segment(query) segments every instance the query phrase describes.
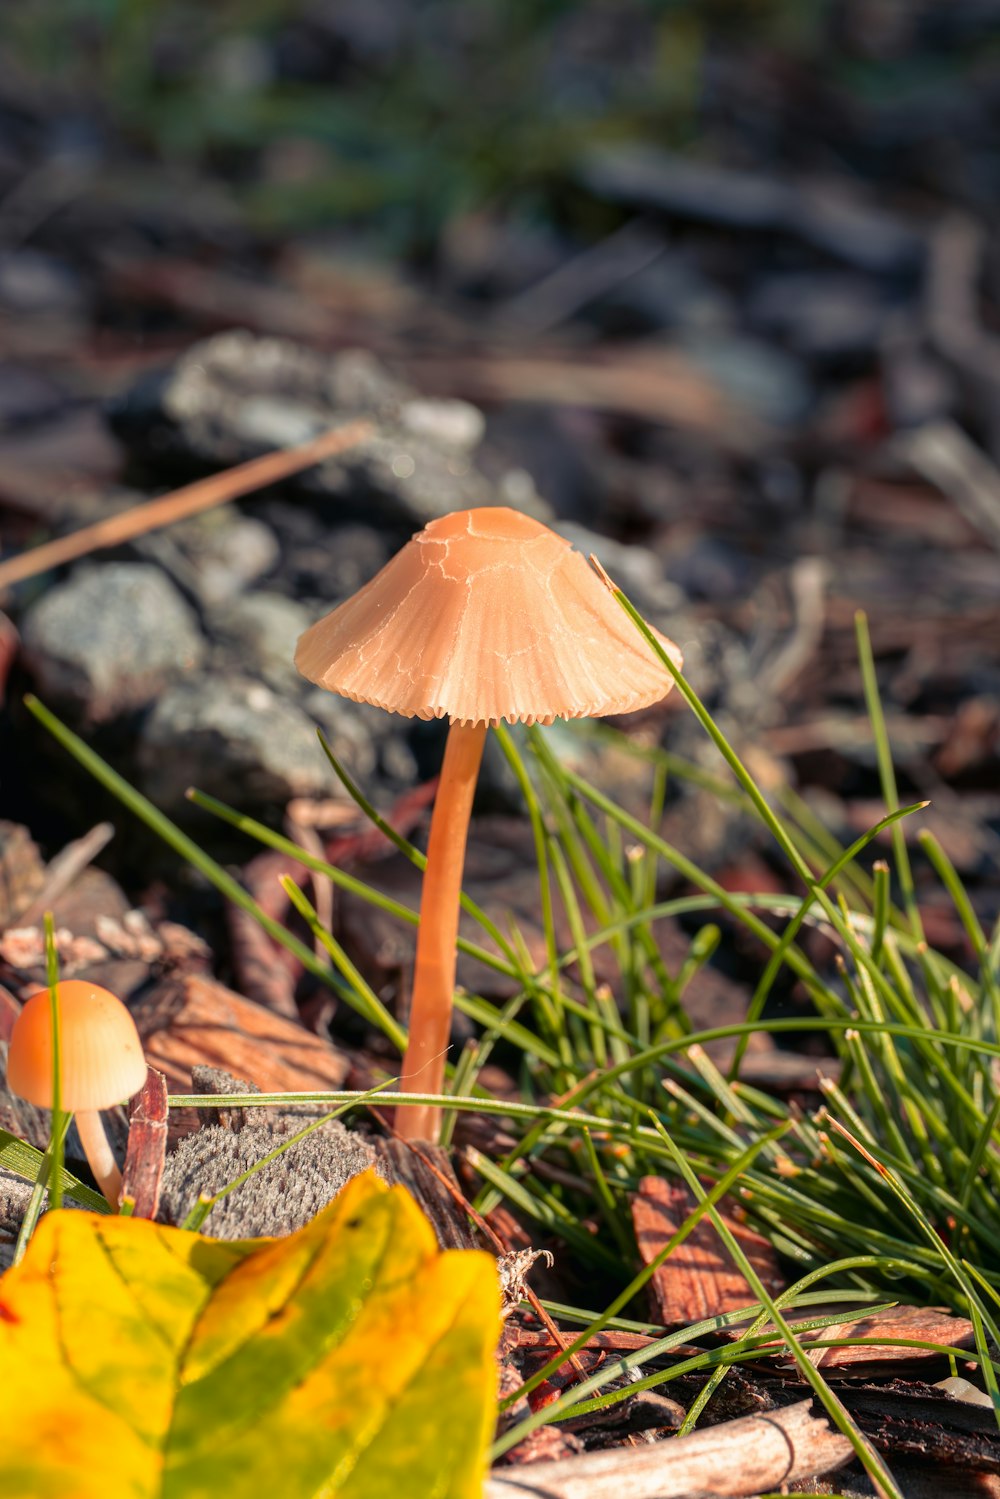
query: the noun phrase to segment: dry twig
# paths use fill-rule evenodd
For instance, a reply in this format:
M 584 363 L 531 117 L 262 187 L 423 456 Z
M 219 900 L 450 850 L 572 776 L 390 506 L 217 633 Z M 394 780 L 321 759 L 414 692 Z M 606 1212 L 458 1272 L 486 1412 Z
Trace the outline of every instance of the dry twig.
M 357 420 L 293 448 L 276 451 L 188 485 L 169 494 L 144 503 L 53 540 L 0 564 L 0 589 L 69 561 L 75 560 L 95 550 L 117 545 L 272 484 L 357 445 L 373 433 L 370 422 Z
M 484 1487 L 484 1499 L 618 1499 L 625 1493 L 632 1499 L 682 1499 L 707 1492 L 728 1496 L 748 1496 L 778 1488 L 801 1477 L 824 1474 L 845 1464 L 854 1453 L 846 1437 L 834 1431 L 826 1419 L 813 1416 L 809 1400 L 776 1411 L 724 1423 L 682 1438 L 670 1439 L 627 1452 L 617 1448 L 567 1458 L 557 1463 L 541 1462 L 507 1472 L 496 1470 Z

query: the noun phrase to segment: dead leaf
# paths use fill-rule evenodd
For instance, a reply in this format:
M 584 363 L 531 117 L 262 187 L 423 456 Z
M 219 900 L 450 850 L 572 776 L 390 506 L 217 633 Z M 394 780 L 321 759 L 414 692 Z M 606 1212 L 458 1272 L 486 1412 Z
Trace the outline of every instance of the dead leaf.
M 285 1239 L 224 1242 L 139 1220 L 68 1211 L 50 1213 L 42 1221 L 23 1262 L 0 1281 L 0 1364 L 17 1395 L 0 1407 L 0 1487 L 8 1496 L 155 1499 L 259 1498 L 312 1499 L 319 1493 L 344 1499 L 381 1499 L 392 1492 L 469 1499 L 481 1494 L 494 1411 L 499 1300 L 495 1263 L 482 1251 L 438 1252 L 429 1226 L 407 1193 L 365 1172 L 301 1231 Z

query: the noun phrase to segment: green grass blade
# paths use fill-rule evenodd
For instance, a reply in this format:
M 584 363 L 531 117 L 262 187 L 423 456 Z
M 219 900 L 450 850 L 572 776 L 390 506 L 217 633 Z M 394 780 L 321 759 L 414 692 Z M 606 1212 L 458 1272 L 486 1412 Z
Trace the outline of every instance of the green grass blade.
M 899 804 L 892 754 L 880 697 L 867 617 L 860 609 L 855 615 L 856 637 L 867 708 L 874 736 L 883 797 L 889 811 L 894 811 Z M 920 941 L 924 934 L 917 904 L 910 862 L 902 829 L 897 826 L 893 832 L 894 861 L 906 911 L 913 934 Z
M 38 1181 L 46 1160 L 45 1154 L 5 1130 L 0 1129 L 0 1167 L 25 1180 L 33 1183 Z M 65 1195 L 90 1211 L 110 1215 L 111 1209 L 104 1196 L 83 1183 L 70 1172 L 62 1169 L 62 1188 Z
M 61 1021 L 58 988 L 60 978 L 58 954 L 56 949 L 54 919 L 51 911 L 46 911 L 43 918 L 47 980 L 49 991 L 52 1034 L 52 1098 L 49 1149 L 52 1159 L 48 1180 L 50 1205 L 53 1211 L 62 1207 L 63 1146 L 70 1119 L 63 1120 L 62 1099 L 62 1066 Z

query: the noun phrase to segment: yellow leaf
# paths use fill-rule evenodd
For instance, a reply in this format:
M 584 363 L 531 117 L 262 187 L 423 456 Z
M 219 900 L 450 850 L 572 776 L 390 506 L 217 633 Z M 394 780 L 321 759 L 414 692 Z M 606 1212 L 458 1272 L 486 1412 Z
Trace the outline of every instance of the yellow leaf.
M 288 1239 L 224 1242 L 129 1218 L 65 1211 L 44 1217 L 21 1264 L 0 1279 L 0 1494 L 6 1499 L 415 1499 L 471 1499 L 481 1493 L 495 1404 L 494 1348 L 500 1323 L 496 1266 L 486 1253 L 438 1250 L 431 1228 L 407 1192 L 368 1173 L 354 1179 L 313 1222 Z

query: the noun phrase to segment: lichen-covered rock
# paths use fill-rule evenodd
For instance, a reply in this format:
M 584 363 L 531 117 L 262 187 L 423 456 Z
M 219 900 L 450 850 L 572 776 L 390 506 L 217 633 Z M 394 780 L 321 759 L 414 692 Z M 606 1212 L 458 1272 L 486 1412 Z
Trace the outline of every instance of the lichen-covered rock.
M 78 567 L 67 581 L 51 589 L 29 609 L 22 623 L 24 658 L 44 699 L 89 724 L 103 723 L 149 704 L 168 684 L 194 671 L 205 657 L 205 644 L 195 614 L 177 589 L 159 568 L 148 564 L 122 562 Z
M 484 422 L 479 410 L 463 400 L 423 399 L 363 350 L 324 354 L 287 340 L 232 329 L 193 346 L 167 372 L 143 378 L 111 411 L 112 424 L 126 443 L 143 456 L 222 467 L 241 462 L 274 448 L 304 442 L 344 419 L 366 416 L 375 428 L 372 438 L 290 480 L 289 488 L 339 503 L 340 519 L 361 518 L 392 526 L 417 527 L 455 509 L 511 502 L 544 520 L 551 512 L 531 486 L 525 492 L 523 505 L 500 491 L 473 461 L 473 451 L 483 436 Z
M 211 617 L 213 632 L 237 658 L 275 689 L 281 691 L 302 689 L 303 681 L 295 670 L 293 657 L 298 638 L 313 620 L 310 611 L 294 600 L 274 592 L 254 591 L 237 598 Z
M 233 506 L 228 505 L 187 520 L 143 538 L 139 544 L 143 552 L 154 559 L 202 608 L 209 609 L 224 605 L 271 571 L 280 560 L 281 546 L 272 529 L 260 519 L 243 514 Z
M 284 804 L 292 797 L 330 794 L 332 775 L 316 739 L 315 728 L 299 708 L 275 694 L 264 682 L 247 677 L 224 677 L 215 674 L 173 687 L 162 696 L 144 724 L 137 753 L 145 792 L 164 810 L 183 809 L 187 786 L 194 785 L 238 807 Z

